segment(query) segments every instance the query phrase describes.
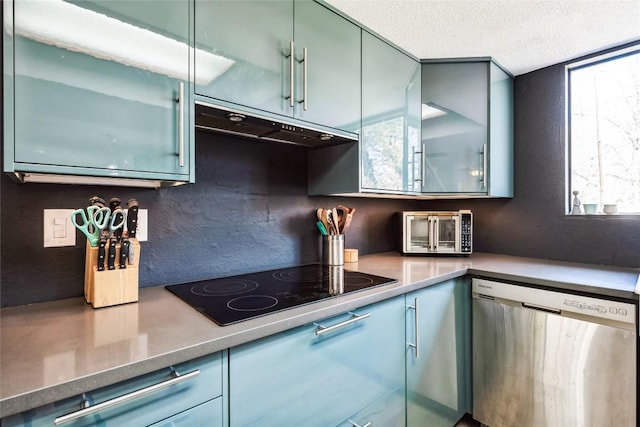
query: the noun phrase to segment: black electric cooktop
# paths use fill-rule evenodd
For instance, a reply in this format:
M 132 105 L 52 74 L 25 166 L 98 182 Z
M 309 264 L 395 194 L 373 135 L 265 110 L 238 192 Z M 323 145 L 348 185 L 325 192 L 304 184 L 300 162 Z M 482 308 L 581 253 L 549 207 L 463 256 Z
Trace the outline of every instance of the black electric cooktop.
M 397 280 L 363 273 L 345 270 L 341 267 L 327 266 L 319 264 L 309 264 L 300 266 L 189 283 L 165 286 L 168 290 L 218 324 L 223 326 L 264 315 L 348 293 L 395 282 Z

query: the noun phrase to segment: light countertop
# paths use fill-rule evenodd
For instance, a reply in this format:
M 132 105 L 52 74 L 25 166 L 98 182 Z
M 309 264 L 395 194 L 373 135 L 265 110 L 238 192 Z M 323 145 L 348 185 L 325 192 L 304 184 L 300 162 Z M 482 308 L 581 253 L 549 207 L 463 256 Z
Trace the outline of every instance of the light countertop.
M 640 269 L 627 269 L 488 254 L 475 254 L 469 257 L 405 257 L 393 252 L 362 256 L 358 263 L 346 264 L 344 268 L 397 279 L 396 283 L 344 295 L 223 327 L 217 325 L 162 287 L 140 288 L 139 303 L 94 309 L 81 298 L 75 298 L 10 308 L 0 309 L 0 417 L 13 414 L 218 351 L 447 280 L 468 274 L 632 300 L 639 299 L 634 292 L 640 280 Z

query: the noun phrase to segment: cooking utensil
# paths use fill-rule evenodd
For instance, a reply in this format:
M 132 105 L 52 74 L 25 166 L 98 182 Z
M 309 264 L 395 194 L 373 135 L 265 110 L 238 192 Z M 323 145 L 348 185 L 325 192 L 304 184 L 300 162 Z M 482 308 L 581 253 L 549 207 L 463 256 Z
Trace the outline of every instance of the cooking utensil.
M 138 212 L 139 208 L 138 201 L 135 199 L 129 199 L 127 203 L 128 210 L 127 219 L 127 223 L 128 237 L 132 238 L 136 237 L 138 216 Z
M 98 206 L 89 206 L 86 210 L 82 209 L 77 209 L 72 212 L 71 216 L 71 220 L 75 227 L 85 234 L 91 246 L 96 248 L 99 238 L 98 229 L 95 222 L 95 214 L 102 209 Z M 76 219 L 80 216 L 80 222 Z
M 344 207 L 347 211 L 345 222 L 342 228 L 342 233 L 346 235 L 347 230 L 349 227 L 352 221 L 353 216 L 356 210 L 357 209 L 353 208 Z
M 115 197 L 113 198 L 111 198 L 109 202 L 109 208 L 110 208 L 113 213 L 116 209 L 121 207 L 121 201 L 119 198 Z
M 341 234 L 341 230 L 340 228 L 338 215 L 336 207 L 331 210 L 331 218 L 334 224 L 334 226 L 336 234 Z
M 316 224 L 320 231 L 323 236 L 329 235 L 328 234 L 327 230 L 324 225 L 321 221 L 317 221 L 317 223 Z
M 341 205 L 337 205 L 336 211 L 338 216 L 338 227 L 340 231 L 344 234 L 344 226 L 346 219 L 348 209 Z
M 336 226 L 333 220 L 333 216 L 332 211 L 331 209 L 326 209 L 327 219 L 330 228 L 329 230 L 329 234 L 332 235 L 336 235 L 338 234 Z

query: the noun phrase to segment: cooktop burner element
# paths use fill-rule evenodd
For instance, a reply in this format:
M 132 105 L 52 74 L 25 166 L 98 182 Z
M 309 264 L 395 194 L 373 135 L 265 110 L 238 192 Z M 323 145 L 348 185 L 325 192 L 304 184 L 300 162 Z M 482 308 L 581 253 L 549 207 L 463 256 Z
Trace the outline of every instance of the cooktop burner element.
M 218 324 L 223 326 L 271 313 L 356 291 L 394 282 L 397 280 L 363 273 L 345 270 L 341 267 L 308 264 L 301 266 L 202 281 L 194 283 L 189 283 L 166 286 L 167 289 Z

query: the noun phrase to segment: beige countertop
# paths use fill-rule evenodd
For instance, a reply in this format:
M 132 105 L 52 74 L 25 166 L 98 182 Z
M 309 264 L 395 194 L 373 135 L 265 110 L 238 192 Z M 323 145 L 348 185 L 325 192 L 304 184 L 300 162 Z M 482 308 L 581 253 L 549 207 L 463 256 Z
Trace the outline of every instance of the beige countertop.
M 223 327 L 217 325 L 162 287 L 142 288 L 138 303 L 95 309 L 78 298 L 0 309 L 0 417 L 23 411 L 237 345 L 453 278 L 468 274 L 628 299 L 639 299 L 634 291 L 639 280 L 640 269 L 627 269 L 488 254 L 475 254 L 469 257 L 405 257 L 392 252 L 363 256 L 358 263 L 346 264 L 344 268 L 397 279 L 395 283 L 341 296 Z

